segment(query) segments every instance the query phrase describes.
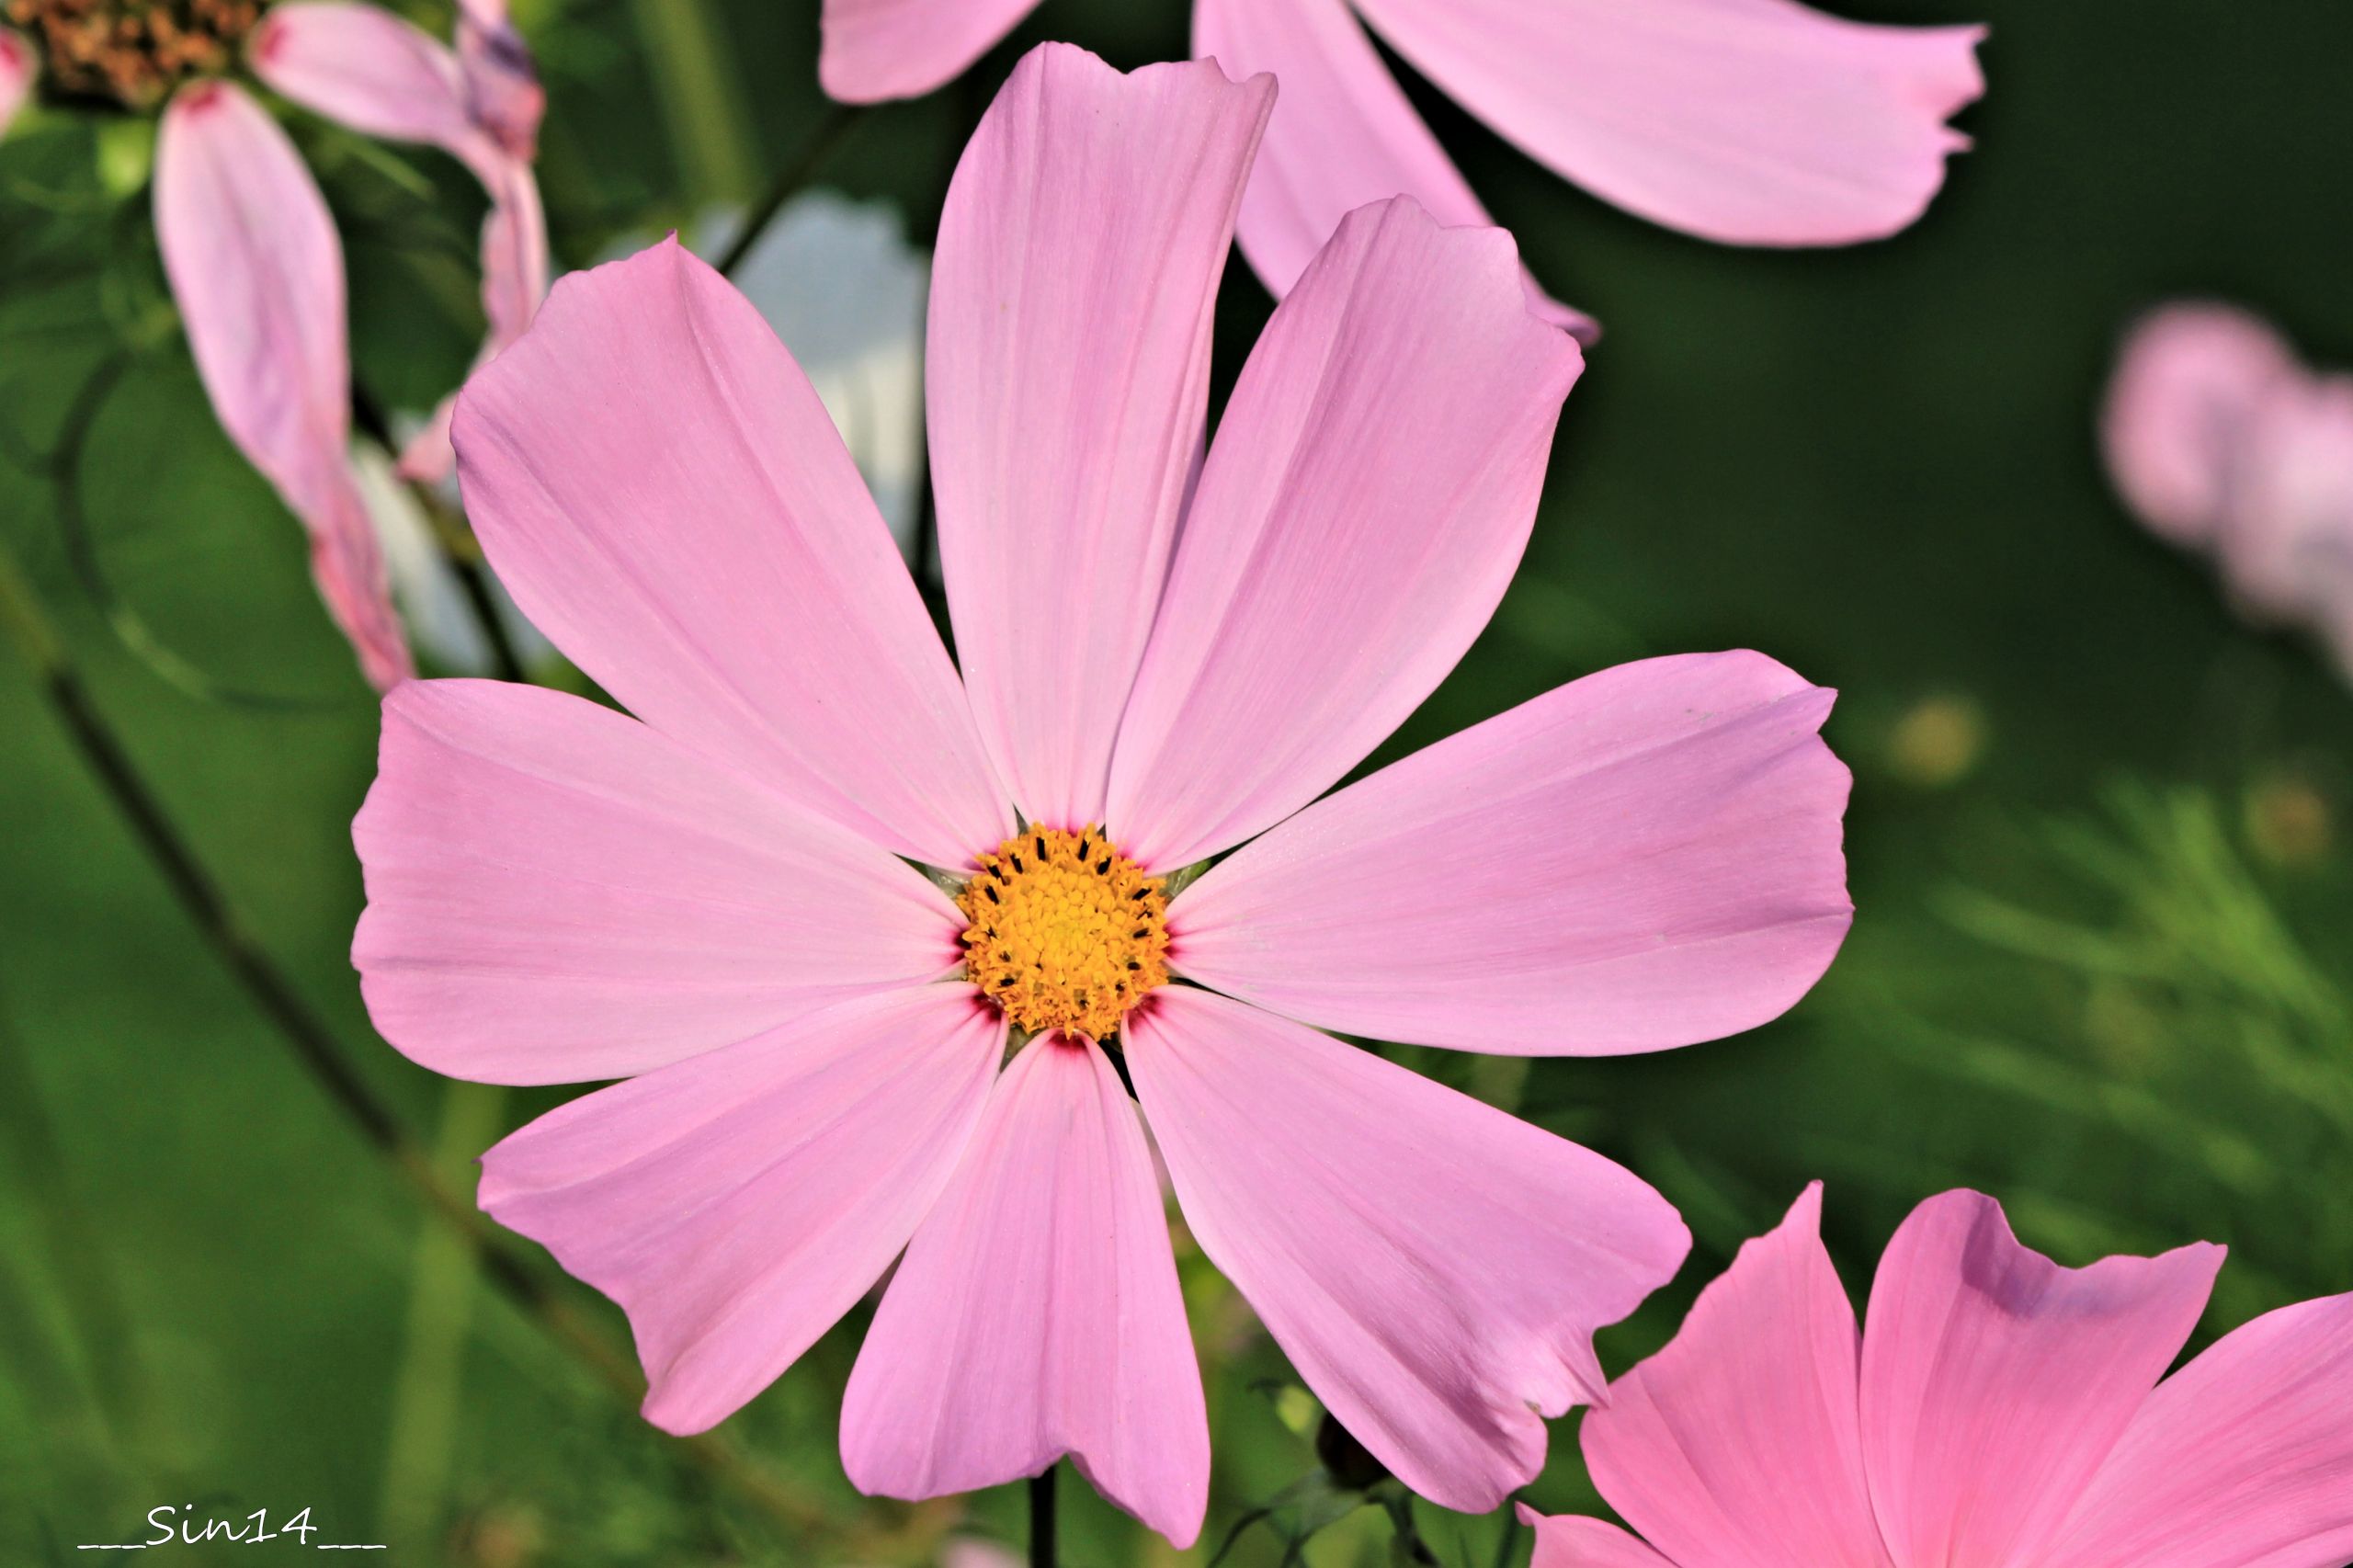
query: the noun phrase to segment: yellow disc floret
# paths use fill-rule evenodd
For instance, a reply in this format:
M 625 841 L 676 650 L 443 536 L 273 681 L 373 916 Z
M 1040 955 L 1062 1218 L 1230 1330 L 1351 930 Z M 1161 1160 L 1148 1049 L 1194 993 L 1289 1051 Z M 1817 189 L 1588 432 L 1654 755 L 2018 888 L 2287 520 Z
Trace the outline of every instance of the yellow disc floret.
M 981 869 L 958 894 L 957 903 L 971 922 L 962 936 L 968 977 L 1020 1028 L 1033 1034 L 1063 1031 L 1101 1040 L 1115 1032 L 1123 1015 L 1142 995 L 1167 981 L 1165 909 L 1163 880 L 1147 877 L 1092 827 L 1077 833 L 1039 828 L 1016 836 L 979 858 Z

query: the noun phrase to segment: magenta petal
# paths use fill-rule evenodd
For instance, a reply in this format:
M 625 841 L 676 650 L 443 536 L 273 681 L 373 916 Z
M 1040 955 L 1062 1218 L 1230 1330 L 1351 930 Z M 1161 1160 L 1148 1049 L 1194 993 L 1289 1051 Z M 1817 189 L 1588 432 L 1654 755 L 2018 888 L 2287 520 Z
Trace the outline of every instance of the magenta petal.
M 1600 1395 L 1604 1381 L 1590 1339 L 1674 1275 L 1689 1237 L 1666 1200 L 1629 1172 L 1597 1154 L 1350 1045 L 1210 992 L 1166 987 L 1129 1017 L 1127 1060 L 1187 1220 L 1207 1255 L 1239 1287 L 1306 1381 L 1336 1416 L 1410 1488 L 1451 1509 L 1483 1513 L 1535 1475 L 1544 1460 L 1546 1416 Z
M 1837 244 L 1881 237 L 1908 226 L 1941 187 L 1946 155 L 1966 144 L 1944 121 L 1984 91 L 1974 52 L 1980 28 L 1903 28 L 1851 23 L 1787 0 L 1356 0 L 1364 16 L 1409 60 L 1493 128 L 1557 172 L 1633 212 L 1703 237 L 1740 244 Z
M 2227 1335 L 2159 1386 L 2125 1432 L 2044 1562 L 2052 1568 L 2336 1568 L 2353 1559 L 2353 1295 L 2341 1295 L 2275 1310 Z
M 1163 1201 L 1134 1103 L 1103 1052 L 1089 1040 L 1045 1037 L 1031 1042 L 1001 1075 L 961 1170 L 915 1235 L 870 1328 L 844 1397 L 842 1447 L 847 1473 L 861 1491 L 915 1501 L 1037 1475 L 1065 1454 L 1099 1492 L 1183 1549 L 1198 1537 L 1206 1506 L 1210 1457 L 1204 1399 L 1170 1246 Z
M 931 985 L 850 1001 L 771 1032 L 593 1093 L 537 1119 L 484 1154 L 480 1203 L 501 1223 L 545 1244 L 565 1268 L 627 1309 L 650 1384 L 643 1415 L 669 1432 L 702 1431 L 723 1419 L 770 1383 L 876 1282 L 947 1183 L 982 1111 L 1004 1042 L 1004 1024 L 969 986 Z
M 1216 61 L 1232 75 L 1272 74 L 1281 89 L 1241 210 L 1237 233 L 1243 250 L 1271 293 L 1286 295 L 1347 214 L 1364 205 L 1411 195 L 1443 226 L 1488 227 L 1493 222 L 1379 56 L 1343 0 L 1195 0 L 1194 53 Z M 1547 320 L 1589 337 L 1597 332 L 1591 319 L 1553 302 L 1529 280 L 1529 305 Z
M 747 771 L 897 853 L 959 868 L 1015 826 L 983 756 L 955 675 L 891 536 L 817 395 L 754 308 L 717 274 L 673 242 L 562 282 L 529 334 L 472 380 L 460 398 L 456 433 L 467 504 L 493 564 L 531 622 L 634 713 L 675 739 Z
M 1744 1244 L 1731 1268 L 1706 1288 L 1670 1345 L 1611 1384 L 1608 1404 L 1586 1415 L 1580 1437 L 1596 1484 L 1611 1506 L 1664 1552 L 1683 1563 L 1751 1562 L 1790 1568 L 1890 1568 L 1873 1517 L 1862 1460 L 1859 1413 L 1859 1336 L 1853 1309 L 1819 1236 L 1820 1185 L 1808 1187 L 1778 1229 Z
M 351 468 L 348 446 L 350 389 L 342 252 L 328 208 L 285 132 L 240 87 L 210 80 L 182 90 L 166 108 L 158 139 L 153 200 L 159 244 L 201 379 L 224 431 L 278 494 L 310 535 L 313 573 L 331 613 L 353 645 L 368 678 L 383 689 L 414 673 L 409 653 L 391 601 L 388 574 Z
M 2254 417 L 2272 389 L 2301 381 L 2300 369 L 2284 341 L 2263 322 L 2229 306 L 2188 302 L 2157 311 L 2136 324 L 2123 347 L 2102 414 L 2101 433 L 2109 472 L 2121 495 L 2153 530 L 2184 544 L 2210 540 L 2221 527 L 2244 477 L 2242 464 Z
M 36 74 L 36 61 L 32 50 L 20 35 L 0 27 L 0 133 L 4 133 L 30 93 Z
M 1882 1534 L 1897 1563 L 2028 1563 L 2040 1561 L 2056 1530 L 2198 1322 L 2223 1255 L 2221 1247 L 2194 1244 L 2154 1258 L 2111 1257 L 2082 1269 L 2066 1269 L 2018 1244 L 1997 1202 L 1983 1194 L 1957 1190 L 1923 1202 L 1898 1231 L 1881 1257 L 1868 1312 L 1862 1362 L 1861 1406 L 1865 1463 Z
M 501 1083 L 580 1082 L 628 1075 L 746 1038 L 849 996 L 940 977 L 961 961 L 961 916 L 934 885 L 898 859 L 618 712 L 571 696 L 494 681 L 435 681 L 405 685 L 385 699 L 379 777 L 353 829 L 369 896 L 353 949 L 372 1017 L 384 1037 L 415 1062 L 457 1077 Z
M 1211 63 L 1155 65 L 1125 76 L 1082 50 L 1049 44 L 1025 56 L 972 137 L 947 197 L 936 256 L 926 376 L 941 555 L 962 669 L 990 755 L 1027 818 L 1075 830 L 1101 819 L 1112 742 L 1149 634 L 1204 426 L 1212 309 L 1243 184 L 1274 88 L 1266 78 L 1237 86 Z
M 1531 528 L 1559 411 L 1582 366 L 1575 343 L 1528 315 L 1512 241 L 1499 230 L 1443 230 L 1409 199 L 1398 199 L 1352 213 L 1269 324 L 1230 400 L 1198 485 L 1113 756 L 1107 825 L 1127 853 L 1154 869 L 1174 869 L 1229 847 L 1290 815 L 1339 779 L 1420 704 L 1477 637 L 1508 583 Z
M 1172 962 L 1189 978 L 1324 1028 L 1387 1040 L 1511 1053 L 1614 1054 L 1684 1045 L 1758 1026 L 1794 1004 L 1826 969 L 1850 922 L 1840 835 L 1849 776 L 1816 735 L 1833 697 L 1758 653 L 1732 653 L 1650 659 L 1586 677 L 1435 744 L 1316 803 L 1217 865 L 1171 907 Z
M 823 90 L 837 100 L 858 104 L 926 94 L 961 74 L 1034 8 L 1039 0 L 824 0 L 819 72 Z
M 1574 1516 L 1545 1517 L 1520 1504 L 1517 1510 L 1521 1522 L 1533 1529 L 1536 1539 L 1530 1568 L 1675 1568 L 1670 1561 L 1636 1538 L 1601 1520 Z

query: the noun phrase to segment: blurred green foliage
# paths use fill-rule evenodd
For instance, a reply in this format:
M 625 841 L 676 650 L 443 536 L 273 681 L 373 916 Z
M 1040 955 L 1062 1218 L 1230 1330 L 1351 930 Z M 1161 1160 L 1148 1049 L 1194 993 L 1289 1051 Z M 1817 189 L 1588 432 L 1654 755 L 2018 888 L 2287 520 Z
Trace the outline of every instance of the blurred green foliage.
M 1849 833 L 1859 925 L 1832 976 L 1790 1019 L 1744 1040 L 1635 1061 L 1518 1062 L 1415 1051 L 1415 1064 L 1632 1163 L 1685 1209 L 1700 1243 L 1684 1278 L 1603 1345 L 1615 1369 L 1665 1340 L 1694 1291 L 1815 1176 L 1830 1181 L 1829 1237 L 1854 1290 L 1910 1205 L 1958 1183 L 1997 1193 L 2028 1239 L 2070 1261 L 2211 1236 L 2234 1247 L 2206 1334 L 2297 1297 L 2353 1289 L 2353 883 L 2346 877 L 2353 707 L 2305 647 L 2238 626 L 2197 568 L 2137 533 L 2104 491 L 2091 443 L 2093 401 L 2116 335 L 2133 311 L 2181 291 L 2231 296 L 2279 319 L 2320 363 L 2353 363 L 2353 97 L 2342 90 L 2353 15 L 2305 0 L 1874 2 L 1837 7 L 1884 20 L 1990 20 L 1989 97 L 1963 120 L 1979 141 L 1925 222 L 1895 242 L 1841 253 L 1737 253 L 1662 233 L 1559 184 L 1431 93 L 1424 106 L 1545 280 L 1609 324 L 1570 410 L 1529 560 L 1492 630 L 1384 759 L 1603 664 L 1675 649 L 1753 645 L 1846 692 L 1829 734 L 1859 776 Z M 1020 1540 L 1017 1492 L 920 1511 L 862 1505 L 839 1474 L 833 1431 L 858 1313 L 728 1428 L 735 1446 L 829 1523 L 790 1528 L 635 1415 L 502 1299 L 304 1077 L 167 896 L 17 662 L 0 661 L 0 1560 L 63 1563 L 78 1541 L 137 1539 L 151 1506 L 311 1514 L 326 1540 L 392 1540 L 393 1562 L 506 1565 L 926 1561 L 943 1531 Z M 375 712 L 306 581 L 298 531 L 216 431 L 172 319 L 144 214 L 145 126 L 46 115 L 0 146 L 0 541 L 28 568 L 101 707 L 250 924 L 461 1187 L 472 1153 L 560 1095 L 450 1088 L 402 1061 L 369 1033 L 345 953 L 360 895 L 347 825 L 370 775 Z M 751 198 L 827 120 L 814 85 L 814 0 L 517 0 L 551 91 L 542 169 L 559 255 L 583 265 L 616 237 Z M 1360 1506 L 1319 1471 L 1316 1411 L 1229 1289 L 1190 1255 L 1186 1287 L 1209 1373 L 1218 1464 L 1210 1529 L 1193 1562 L 1263 1507 L 1227 1561 L 1272 1563 L 1300 1537 L 1317 1568 L 1390 1560 L 1401 1512 L 1450 1568 L 1483 1568 L 1526 1539 L 1427 1507 Z M 347 234 L 358 377 L 378 404 L 425 407 L 461 374 L 480 333 L 471 249 L 481 198 L 454 165 L 295 119 Z M 1129 65 L 1184 51 L 1179 0 L 1052 0 L 964 86 L 865 116 L 823 168 L 825 182 L 901 202 L 925 236 L 965 129 L 1021 46 L 1064 35 Z M 290 707 L 200 701 L 165 682 L 108 628 L 43 464 L 94 370 L 120 363 L 86 436 L 78 519 L 114 605 L 217 682 Z M 1064 1560 L 1102 1566 L 1179 1559 L 1066 1480 Z M 1220 369 L 1230 379 L 1268 306 L 1238 264 L 1219 322 Z M 1595 1507 L 1569 1422 L 1534 1501 Z M 569 1306 L 618 1340 L 619 1312 L 565 1284 Z

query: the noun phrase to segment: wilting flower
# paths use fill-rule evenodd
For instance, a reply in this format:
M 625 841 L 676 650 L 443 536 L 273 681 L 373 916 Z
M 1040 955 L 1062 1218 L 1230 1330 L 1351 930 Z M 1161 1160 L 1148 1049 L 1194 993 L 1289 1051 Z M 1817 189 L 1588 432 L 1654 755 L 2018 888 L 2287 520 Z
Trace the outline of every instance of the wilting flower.
M 1282 89 L 1238 223 L 1241 245 L 1272 292 L 1286 292 L 1347 211 L 1398 193 L 1412 195 L 1443 224 L 1485 226 L 1491 220 L 1367 38 L 1358 15 L 1414 64 L 1506 139 L 1560 175 L 1643 217 L 1715 242 L 1768 245 L 1844 244 L 1890 235 L 1915 220 L 1942 183 L 1946 155 L 1967 145 L 1944 121 L 1984 91 L 1974 51 L 1982 28 L 1907 28 L 1851 23 L 1783 0 L 1194 0 L 1194 50 L 1237 74 L 1273 72 Z M 960 74 L 1032 8 L 1037 0 L 824 0 L 821 79 L 834 97 L 860 102 L 926 93 Z M 1591 324 L 1529 285 L 1540 312 L 1580 331 Z
M 2109 471 L 2120 494 L 2151 529 L 2174 542 L 2213 554 L 2239 607 L 2259 623 L 2305 626 L 2327 640 L 2346 671 L 2353 672 L 2353 376 L 2312 374 L 2268 325 L 2230 306 L 2195 303 L 2165 307 L 2135 325 L 2124 347 L 2101 419 Z
M 849 1381 L 841 1437 L 847 1472 L 866 1491 L 920 1498 L 1033 1474 L 1066 1453 L 1105 1494 L 1177 1541 L 1199 1530 L 1209 1473 L 1203 1400 L 1144 1129 L 1106 1046 L 1120 1052 L 1191 1229 L 1337 1417 L 1406 1483 L 1451 1506 L 1489 1508 L 1541 1464 L 1542 1420 L 1602 1386 L 1589 1337 L 1672 1275 L 1688 1236 L 1663 1199 L 1613 1163 L 1318 1030 L 1529 1055 L 1647 1051 L 1733 1032 L 1778 1015 L 1823 972 L 1849 923 L 1839 838 L 1847 775 L 1816 736 L 1831 696 L 1753 653 L 1665 658 L 1604 672 L 1544 696 L 1316 801 L 1433 690 L 1493 611 L 1526 541 L 1577 347 L 1527 314 L 1507 235 L 1443 228 L 1402 199 L 1352 214 L 1267 328 L 1203 455 L 1212 309 L 1238 200 L 1275 86 L 1184 63 L 1125 75 L 1057 45 L 1025 59 L 982 123 L 949 189 L 934 263 L 926 373 L 939 534 L 961 676 L 811 387 L 742 296 L 674 243 L 560 283 L 531 332 L 468 385 L 456 419 L 461 472 L 487 553 L 532 620 L 636 718 L 553 691 L 476 682 L 412 683 L 387 699 L 380 776 L 355 829 L 370 899 L 354 946 L 371 1014 L 390 1041 L 435 1070 L 499 1083 L 625 1079 L 540 1119 L 484 1156 L 483 1206 L 629 1310 L 659 1426 L 703 1429 L 760 1392 L 904 1256 Z
M 1745 1245 L 1730 1270 L 1706 1289 L 1674 1342 L 1617 1381 L 1585 1420 L 1583 1448 L 1597 1487 L 1650 1544 L 1589 1517 L 1539 1518 L 1538 1568 L 2339 1568 L 2353 1552 L 2353 1294 L 2290 1305 L 2244 1325 L 2160 1383 L 2202 1312 L 2223 1252 L 2210 1244 L 2068 1269 L 2018 1244 L 1994 1199 L 1957 1190 L 1924 1202 L 1897 1232 L 1880 1263 L 1862 1331 L 1819 1236 L 1820 1187 L 1809 1187 L 1779 1229 Z
M 492 350 L 521 333 L 547 284 L 546 240 L 531 163 L 541 99 L 527 54 L 506 20 L 503 0 L 461 0 L 454 51 L 390 12 L 353 0 L 0 0 L 6 14 L 38 40 L 49 84 L 63 97 L 104 97 L 138 109 L 163 108 L 153 194 L 159 244 L 199 372 L 222 427 L 308 530 L 315 581 L 371 682 L 386 687 L 412 673 L 412 662 L 351 463 L 347 335 L 341 246 L 324 199 L 284 131 L 227 74 L 242 62 L 285 97 L 369 134 L 436 144 L 465 162 L 493 197 L 482 251 Z M 0 125 L 5 125 L 30 67 L 25 40 L 0 33 Z M 445 419 L 407 453 L 409 472 L 428 477 L 450 466 Z

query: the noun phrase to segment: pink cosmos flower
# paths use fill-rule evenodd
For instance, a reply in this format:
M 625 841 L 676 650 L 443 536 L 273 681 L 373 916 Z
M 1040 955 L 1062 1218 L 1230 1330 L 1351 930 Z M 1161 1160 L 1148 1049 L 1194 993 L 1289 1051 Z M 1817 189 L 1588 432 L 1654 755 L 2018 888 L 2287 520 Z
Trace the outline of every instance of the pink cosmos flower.
M 549 690 L 460 680 L 408 684 L 387 699 L 379 778 L 354 830 L 370 900 L 354 945 L 371 1015 L 394 1046 L 436 1071 L 498 1083 L 625 1079 L 540 1119 L 484 1156 L 483 1206 L 627 1308 L 661 1426 L 708 1428 L 759 1392 L 898 1263 L 847 1389 L 842 1456 L 861 1489 L 913 1499 L 1009 1481 L 1069 1456 L 1102 1492 L 1177 1542 L 1197 1535 L 1209 1476 L 1203 1401 L 1144 1128 L 1107 1047 L 1120 1053 L 1190 1228 L 1333 1412 L 1406 1483 L 1450 1506 L 1487 1509 L 1541 1464 L 1543 1421 L 1602 1386 L 1589 1338 L 1674 1273 L 1688 1238 L 1671 1207 L 1620 1166 L 1323 1032 L 1523 1054 L 1649 1051 L 1744 1029 L 1780 1013 L 1823 972 L 1849 923 L 1839 831 L 1848 777 L 1816 735 L 1832 697 L 1754 653 L 1663 658 L 1581 679 L 1318 800 L 1429 694 L 1492 613 L 1528 537 L 1576 345 L 1527 314 L 1507 235 L 1441 227 L 1403 199 L 1352 214 L 1267 327 L 1204 453 L 1212 306 L 1242 190 L 1275 87 L 1193 62 L 1120 75 L 1082 51 L 1050 45 L 1022 61 L 968 148 L 944 205 L 926 359 L 939 537 L 961 675 L 813 390 L 742 295 L 674 242 L 559 283 L 530 332 L 467 386 L 455 423 L 461 479 L 488 556 L 531 619 L 635 717 Z
M 384 688 L 413 674 L 412 657 L 390 598 L 386 567 L 350 464 L 350 381 L 342 251 L 326 203 L 286 134 L 241 86 L 214 74 L 182 82 L 191 58 L 225 69 L 240 51 L 259 79 L 294 101 L 372 135 L 437 144 L 468 164 L 494 199 L 482 249 L 492 350 L 521 334 L 547 285 L 546 239 L 531 164 L 541 100 L 527 54 L 505 19 L 503 0 L 463 0 L 454 51 L 392 13 L 355 0 L 298 0 L 264 8 L 222 1 L 194 8 L 185 29 L 165 44 L 147 39 L 143 13 L 94 32 L 83 7 L 31 13 L 57 52 L 50 65 L 74 91 L 108 91 L 142 108 L 165 97 L 154 174 L 154 214 L 164 262 L 207 393 L 226 433 L 274 487 L 310 536 L 314 580 L 370 681 Z M 0 129 L 31 78 L 31 50 L 22 38 L 0 33 Z M 445 418 L 407 454 L 411 471 L 428 477 L 450 463 Z
M 2224 1252 L 2206 1244 L 2069 1270 L 2018 1244 L 1994 1199 L 1961 1190 L 1928 1199 L 1899 1229 L 1880 1263 L 1863 1331 L 1818 1235 L 1820 1186 L 1807 1188 L 1779 1229 L 1745 1245 L 1730 1270 L 1705 1290 L 1675 1341 L 1610 1386 L 1608 1403 L 1586 1415 L 1582 1445 L 1597 1487 L 1650 1543 L 1593 1518 L 1539 1518 L 1535 1568 L 2340 1568 L 2353 1553 L 2353 1294 L 2309 1301 L 2256 1318 L 2159 1382 L 2200 1316 Z
M 1428 77 L 1529 156 L 1619 206 L 1671 227 L 1722 243 L 1772 245 L 1844 244 L 1885 236 L 1911 224 L 1942 184 L 1946 156 L 1968 143 L 1944 121 L 1984 92 L 1974 51 L 1982 28 L 1904 28 L 1851 23 L 1784 0 L 1194 0 L 1194 51 L 1239 74 L 1270 71 L 1283 88 L 1238 225 L 1243 250 L 1278 298 L 1295 282 L 1345 214 L 1366 203 L 1408 193 L 1443 224 L 1485 226 L 1491 220 L 1368 39 L 1358 16 Z M 862 102 L 923 94 L 958 75 L 1033 7 L 1037 0 L 824 0 L 821 80 L 835 98 Z M 1590 320 L 1551 301 L 1531 282 L 1531 302 L 1549 318 L 1586 332 Z

